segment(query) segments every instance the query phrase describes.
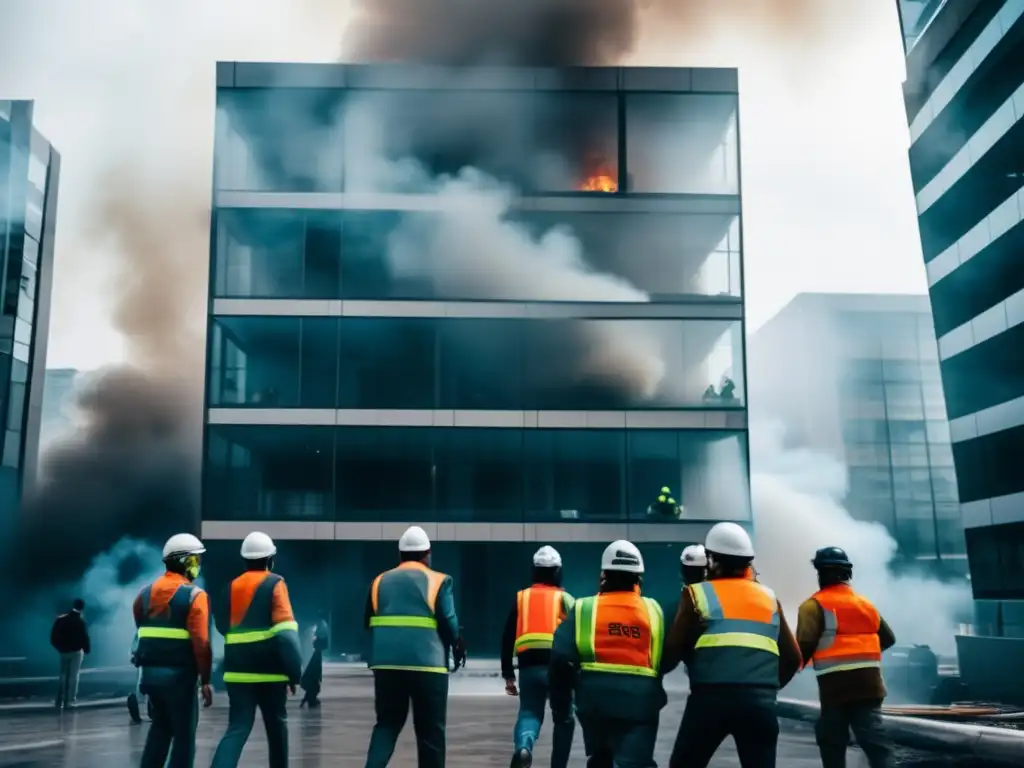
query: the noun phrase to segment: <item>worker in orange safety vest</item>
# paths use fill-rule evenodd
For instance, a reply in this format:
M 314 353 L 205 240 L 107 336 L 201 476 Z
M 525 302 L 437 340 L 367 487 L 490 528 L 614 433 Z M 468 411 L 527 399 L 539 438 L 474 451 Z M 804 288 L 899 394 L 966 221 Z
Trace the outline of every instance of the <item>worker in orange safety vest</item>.
M 501 666 L 507 694 L 519 697 L 519 711 L 514 731 L 514 754 L 510 768 L 530 768 L 534 746 L 544 719 L 544 709 L 549 699 L 548 670 L 554 633 L 573 606 L 574 600 L 562 587 L 562 558 L 552 546 L 543 546 L 533 555 L 532 586 L 518 592 L 504 628 L 501 646 Z M 554 720 L 551 768 L 565 768 L 570 757 L 575 721 L 570 709 L 567 717 Z M 517 689 L 513 655 L 518 662 L 519 684 Z
M 896 643 L 894 634 L 871 602 L 854 591 L 850 585 L 853 566 L 845 551 L 838 547 L 825 547 L 817 551 L 812 562 L 818 573 L 819 591 L 801 605 L 798 618 L 797 637 L 805 664 L 812 664 L 818 681 L 821 713 L 815 729 L 823 768 L 844 768 L 851 729 L 871 768 L 884 768 L 890 765 L 891 757 L 882 722 L 881 708 L 886 692 L 881 672 L 882 652 Z

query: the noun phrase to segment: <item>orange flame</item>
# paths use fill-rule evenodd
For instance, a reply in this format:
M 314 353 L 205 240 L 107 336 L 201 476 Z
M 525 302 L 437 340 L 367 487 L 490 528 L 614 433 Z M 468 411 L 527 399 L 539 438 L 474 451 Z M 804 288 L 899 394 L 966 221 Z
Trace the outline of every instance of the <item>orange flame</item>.
M 580 191 L 590 192 L 613 193 L 618 192 L 618 186 L 616 178 L 607 168 L 601 168 L 586 178 L 579 187 Z

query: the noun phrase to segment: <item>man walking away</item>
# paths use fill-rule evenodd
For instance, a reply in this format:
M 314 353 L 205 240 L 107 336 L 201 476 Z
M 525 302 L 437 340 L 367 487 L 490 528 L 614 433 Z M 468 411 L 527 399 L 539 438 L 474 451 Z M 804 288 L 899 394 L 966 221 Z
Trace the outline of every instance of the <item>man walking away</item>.
M 844 768 L 851 729 L 871 768 L 888 768 L 891 764 L 890 750 L 883 729 L 881 708 L 886 692 L 881 672 L 881 653 L 896 643 L 894 634 L 872 603 L 854 591 L 850 585 L 853 567 L 844 550 L 837 547 L 827 547 L 817 551 L 812 563 L 817 571 L 820 590 L 800 606 L 796 635 L 805 661 L 813 664 L 818 682 L 821 712 L 815 731 L 824 768 Z
M 318 698 L 321 691 L 323 674 L 323 654 L 329 647 L 329 628 L 322 612 L 314 628 L 313 639 L 313 653 L 302 674 L 300 684 L 305 693 L 299 707 L 307 705 L 312 709 L 319 707 L 321 703 Z
M 81 666 L 85 654 L 90 652 L 90 641 L 86 624 L 83 617 L 84 602 L 80 597 L 73 601 L 72 610 L 57 617 L 51 629 L 51 644 L 60 655 L 58 690 L 55 702 L 56 709 L 76 707 Z
M 209 600 L 206 592 L 193 584 L 201 569 L 200 560 L 205 548 L 201 541 L 190 533 L 173 535 L 164 545 L 163 556 L 166 572 L 154 582 L 142 589 L 132 605 L 139 639 L 135 654 L 137 664 L 142 670 L 141 692 L 148 696 L 152 720 L 141 757 L 140 768 L 190 768 L 194 765 L 196 730 L 198 718 L 197 687 L 201 686 L 204 707 L 212 706 L 212 691 L 210 684 L 212 657 L 209 634 Z
M 451 577 L 430 568 L 431 545 L 427 534 L 419 526 L 412 526 L 399 539 L 400 565 L 378 576 L 372 583 L 366 606 L 365 623 L 372 633 L 370 665 L 374 678 L 376 720 L 367 753 L 366 768 L 383 768 L 388 765 L 407 718 L 411 702 L 419 768 L 444 768 L 446 755 L 446 725 L 448 686 L 447 647 L 452 647 L 455 665 L 460 666 L 466 657 L 455 609 Z
M 220 616 L 220 625 L 225 631 L 224 679 L 229 697 L 228 728 L 214 755 L 211 768 L 236 768 L 255 721 L 257 708 L 261 712 L 266 732 L 270 768 L 286 768 L 288 761 L 288 741 L 286 705 L 288 692 L 294 693 L 301 674 L 301 652 L 296 624 L 284 578 L 271 572 L 277 549 L 271 538 L 263 532 L 251 532 L 242 543 L 241 556 L 246 561 L 247 571 L 233 581 L 228 595 L 226 616 Z
M 533 555 L 532 586 L 518 592 L 504 628 L 501 645 L 501 666 L 507 694 L 519 697 L 519 711 L 514 731 L 514 754 L 510 768 L 530 768 L 534 746 L 544 719 L 544 710 L 548 702 L 548 669 L 555 630 L 571 609 L 574 602 L 572 596 L 562 589 L 562 558 L 553 547 L 543 546 Z M 554 719 L 551 768 L 566 768 L 570 756 L 575 722 L 571 708 L 565 719 Z M 519 685 L 517 689 L 512 655 L 518 658 Z

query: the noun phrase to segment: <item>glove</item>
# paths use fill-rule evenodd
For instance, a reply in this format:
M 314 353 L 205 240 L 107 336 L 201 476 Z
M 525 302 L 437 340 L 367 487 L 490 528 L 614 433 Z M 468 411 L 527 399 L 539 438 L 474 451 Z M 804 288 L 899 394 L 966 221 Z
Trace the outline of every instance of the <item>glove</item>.
M 518 691 L 515 679 L 505 680 L 505 686 L 506 694 L 512 696 L 518 696 Z
M 464 642 L 461 635 L 457 640 L 453 648 L 453 666 L 452 673 L 456 672 L 461 667 L 465 666 L 467 655 Z

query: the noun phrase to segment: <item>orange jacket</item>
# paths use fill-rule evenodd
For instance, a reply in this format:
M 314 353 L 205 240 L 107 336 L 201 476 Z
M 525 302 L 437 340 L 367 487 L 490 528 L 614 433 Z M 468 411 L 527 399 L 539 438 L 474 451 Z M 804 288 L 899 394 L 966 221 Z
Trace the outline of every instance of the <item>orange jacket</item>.
M 200 591 L 191 604 L 187 625 L 201 682 L 205 685 L 209 683 L 212 665 L 212 653 L 209 634 L 210 615 L 208 594 L 204 591 Z M 149 616 L 155 616 L 167 610 L 171 599 L 180 586 L 191 583 L 185 576 L 168 571 L 154 582 L 150 590 L 149 609 Z M 142 614 L 142 595 L 136 597 L 133 606 L 133 614 L 137 627 L 146 618 Z
M 881 620 L 879 612 L 871 602 L 857 594 L 846 584 L 838 584 L 819 590 L 812 598 L 821 606 L 824 617 L 824 631 L 810 660 L 818 676 L 859 669 L 880 668 L 882 651 L 879 635 Z

